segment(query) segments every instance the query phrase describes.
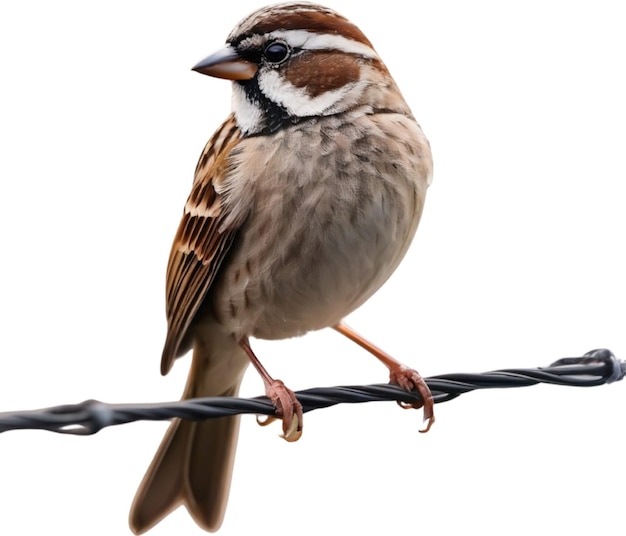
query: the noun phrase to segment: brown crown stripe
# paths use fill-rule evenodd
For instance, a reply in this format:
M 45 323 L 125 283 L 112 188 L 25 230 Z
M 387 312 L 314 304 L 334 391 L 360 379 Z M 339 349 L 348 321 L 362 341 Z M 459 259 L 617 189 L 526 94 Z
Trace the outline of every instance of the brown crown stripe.
M 245 32 L 246 36 L 237 36 L 245 38 L 250 35 L 258 34 L 260 35 L 278 30 L 304 30 L 323 33 L 338 34 L 355 41 L 366 45 L 372 47 L 371 43 L 359 29 L 349 21 L 339 15 L 313 11 L 306 11 L 298 12 L 276 14 L 275 15 L 262 19 L 250 29 Z

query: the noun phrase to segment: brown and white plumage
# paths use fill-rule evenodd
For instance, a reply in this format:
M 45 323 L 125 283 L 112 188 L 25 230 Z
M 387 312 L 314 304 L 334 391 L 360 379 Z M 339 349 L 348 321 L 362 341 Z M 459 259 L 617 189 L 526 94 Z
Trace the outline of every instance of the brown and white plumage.
M 425 416 L 432 422 L 432 400 L 420 377 L 351 331 L 341 320 L 364 302 L 386 281 L 404 256 L 416 230 L 432 170 L 429 146 L 391 76 L 366 37 L 350 22 L 333 11 L 314 4 L 288 3 L 261 9 L 239 23 L 228 38 L 226 47 L 196 66 L 195 71 L 233 80 L 233 112 L 210 140 L 200 158 L 189 198 L 170 254 L 166 287 L 168 330 L 161 363 L 162 374 L 169 371 L 175 359 L 193 348 L 193 362 L 184 397 L 235 395 L 250 359 L 261 375 L 288 440 L 298 439 L 302 426 L 302 409 L 291 391 L 268 374 L 251 350 L 248 337 L 275 339 L 297 336 L 316 329 L 334 327 L 375 354 L 391 370 L 391 378 L 408 389 L 418 387 L 425 401 Z M 214 532 L 221 524 L 227 499 L 238 429 L 236 416 L 203 422 L 173 421 L 138 491 L 129 521 L 134 532 L 143 533 L 180 504 L 184 504 L 201 527 Z
M 162 357 L 161 370 L 162 374 L 169 372 L 175 358 L 189 350 L 192 342 L 189 338 L 189 326 L 206 296 L 231 245 L 240 223 L 232 220 L 224 209 L 223 188 L 231 153 L 240 141 L 241 133 L 232 114 L 208 142 L 199 160 L 191 193 L 185 207 L 182 219 L 174 240 L 167 269 L 166 292 L 166 311 L 168 323 L 168 331 Z

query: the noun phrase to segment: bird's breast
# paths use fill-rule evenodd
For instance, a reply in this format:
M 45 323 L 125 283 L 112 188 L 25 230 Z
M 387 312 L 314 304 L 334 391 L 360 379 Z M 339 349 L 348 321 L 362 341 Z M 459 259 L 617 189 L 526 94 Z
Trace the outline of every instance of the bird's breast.
M 431 163 L 427 142 L 412 119 L 395 115 L 388 117 L 362 117 L 352 122 L 343 122 L 336 119 L 312 121 L 267 137 L 256 137 L 245 141 L 237 158 L 238 178 L 234 175 L 230 195 L 234 199 L 248 198 L 249 212 L 224 263 L 212 294 L 216 315 L 225 327 L 238 337 L 246 335 L 269 339 L 286 338 L 335 324 L 369 298 L 388 278 L 402 259 L 415 232 L 422 209 Z M 404 125 L 402 138 L 387 133 L 387 126 L 398 121 Z

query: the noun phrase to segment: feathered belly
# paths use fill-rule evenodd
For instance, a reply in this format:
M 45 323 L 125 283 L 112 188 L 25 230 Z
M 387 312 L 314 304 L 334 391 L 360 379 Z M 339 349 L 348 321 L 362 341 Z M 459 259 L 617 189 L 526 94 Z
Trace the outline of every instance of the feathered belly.
M 228 262 L 229 267 L 217 289 L 215 305 L 221 322 L 238 337 L 249 335 L 266 339 L 281 339 L 300 335 L 306 332 L 334 325 L 368 299 L 391 275 L 403 257 L 415 232 L 424 199 L 409 180 L 384 181 L 379 177 L 360 177 L 347 180 L 341 191 L 324 189 L 326 196 L 315 195 L 305 187 L 283 189 L 280 203 L 270 199 L 260 202 L 244 226 Z

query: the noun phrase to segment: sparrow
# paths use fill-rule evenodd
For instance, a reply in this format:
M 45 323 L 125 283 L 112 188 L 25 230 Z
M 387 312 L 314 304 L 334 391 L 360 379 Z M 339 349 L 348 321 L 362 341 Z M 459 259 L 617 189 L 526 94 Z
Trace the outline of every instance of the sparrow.
M 406 253 L 416 231 L 433 172 L 430 146 L 394 81 L 369 40 L 352 22 L 330 9 L 313 3 L 289 2 L 258 9 L 235 26 L 222 49 L 198 63 L 193 71 L 232 81 L 232 112 L 205 146 L 196 168 L 192 188 L 170 253 L 166 279 L 166 310 L 168 326 L 160 368 L 165 375 L 177 359 L 193 349 L 192 365 L 183 397 L 236 396 L 244 373 L 250 363 L 256 368 L 283 424 L 283 438 L 294 442 L 302 432 L 302 407 L 292 391 L 268 373 L 251 348 L 250 338 L 285 339 L 330 326 L 365 348 L 390 369 L 390 381 L 420 393 L 424 408 L 425 432 L 434 421 L 432 394 L 417 372 L 400 363 L 347 326 L 342 319 L 364 303 L 390 277 Z M 199 526 L 212 533 L 221 527 L 227 502 L 239 427 L 239 416 L 197 421 L 175 419 L 170 426 L 138 490 L 130 512 L 130 527 L 137 535 L 146 531 L 183 503 Z

